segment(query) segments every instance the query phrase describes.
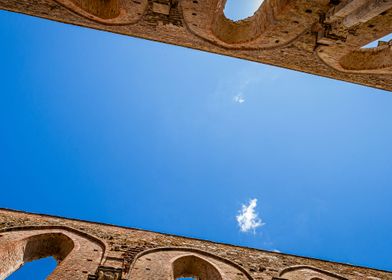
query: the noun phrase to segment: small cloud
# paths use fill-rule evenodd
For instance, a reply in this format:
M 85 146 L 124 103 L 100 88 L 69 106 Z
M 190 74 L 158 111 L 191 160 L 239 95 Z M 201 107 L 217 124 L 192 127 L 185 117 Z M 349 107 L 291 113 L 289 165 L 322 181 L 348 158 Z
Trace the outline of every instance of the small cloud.
M 251 199 L 248 204 L 243 204 L 241 209 L 236 217 L 241 232 L 247 232 L 251 231 L 255 232 L 257 228 L 262 226 L 266 224 L 262 222 L 262 220 L 258 217 L 258 213 L 255 210 L 255 209 L 257 205 L 257 199 Z
M 272 252 L 279 253 L 280 253 L 282 252 L 276 249 L 275 249 L 273 250 L 272 251 Z
M 243 95 L 241 94 L 239 94 L 233 97 L 233 101 L 237 103 L 241 103 L 240 104 L 245 102 L 245 99 Z
M 244 93 L 248 90 L 249 85 L 251 84 L 251 80 L 248 78 L 243 80 L 239 83 L 238 88 L 237 94 L 233 97 L 233 101 L 237 103 L 241 104 L 245 102 L 245 97 Z

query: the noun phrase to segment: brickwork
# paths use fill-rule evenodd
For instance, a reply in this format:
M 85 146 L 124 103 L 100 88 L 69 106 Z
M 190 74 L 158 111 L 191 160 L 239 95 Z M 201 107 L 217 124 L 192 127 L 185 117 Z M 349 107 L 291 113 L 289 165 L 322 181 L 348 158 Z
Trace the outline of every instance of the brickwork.
M 86 279 L 87 273 L 94 273 L 97 267 L 101 262 L 105 246 L 101 241 L 87 238 L 85 234 L 80 234 L 74 230 L 60 227 L 50 227 L 40 226 L 38 227 L 19 227 L 6 229 L 1 233 L 0 242 L 0 279 L 3 279 L 26 262 L 45 257 L 53 256 L 60 264 L 48 279 Z
M 166 280 L 193 276 L 205 280 L 351 280 L 392 280 L 392 273 L 378 270 L 277 253 L 182 237 L 157 233 L 135 229 L 68 219 L 43 215 L 39 215 L 0 209 L 0 279 L 3 279 L 14 271 L 25 262 L 42 257 L 53 256 L 58 260 L 59 264 L 49 279 L 54 280 L 64 279 L 113 280 Z
M 246 19 L 234 22 L 225 17 L 223 12 L 226 0 L 41 0 L 0 0 L 0 9 L 18 12 L 68 23 L 153 40 L 264 63 L 384 89 L 392 91 L 392 42 L 380 42 L 378 47 L 364 49 L 363 46 L 392 32 L 392 0 L 265 0 L 254 15 Z

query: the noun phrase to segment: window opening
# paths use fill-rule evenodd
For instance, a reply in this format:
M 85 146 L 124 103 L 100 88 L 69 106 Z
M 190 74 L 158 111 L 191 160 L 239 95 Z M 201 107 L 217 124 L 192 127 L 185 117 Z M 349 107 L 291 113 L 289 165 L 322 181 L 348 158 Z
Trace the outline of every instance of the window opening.
M 211 279 L 218 280 L 223 280 L 223 279 L 219 271 L 209 262 L 204 259 L 194 255 L 189 255 L 187 256 L 183 256 L 177 259 L 172 263 L 174 279 L 178 280 L 179 279 L 196 280 L 200 279 L 205 280 Z
M 8 277 L 5 279 L 10 280 L 41 280 L 45 279 L 53 272 L 57 265 L 57 263 L 53 257 L 48 257 L 46 258 L 39 259 L 27 263 L 22 266 Z
M 392 40 L 392 33 L 391 33 L 387 35 L 368 44 L 362 47 L 363 48 L 374 48 L 378 46 L 380 44 L 382 44 L 382 42 L 387 42 L 387 43 Z
M 264 1 L 265 0 L 227 0 L 224 11 L 225 16 L 229 19 L 233 20 L 234 21 L 238 21 L 253 16 L 254 14 L 259 8 Z

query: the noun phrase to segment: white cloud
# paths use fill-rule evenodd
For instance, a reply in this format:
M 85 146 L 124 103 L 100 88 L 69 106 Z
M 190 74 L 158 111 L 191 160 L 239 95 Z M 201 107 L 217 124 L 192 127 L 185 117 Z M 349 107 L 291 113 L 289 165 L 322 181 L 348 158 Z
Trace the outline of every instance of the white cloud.
M 255 210 L 257 206 L 257 199 L 251 199 L 248 204 L 243 204 L 241 209 L 236 217 L 241 232 L 247 232 L 251 231 L 255 232 L 257 228 L 262 226 L 265 225 L 259 217 L 258 214 Z
M 236 95 L 233 97 L 233 101 L 237 103 L 241 104 L 245 102 L 245 95 L 244 93 L 248 91 L 248 88 L 251 83 L 251 79 L 247 78 L 246 79 L 242 79 L 242 81 L 238 83 L 238 87 Z
M 235 72 L 223 75 L 217 80 L 216 87 L 208 102 L 209 110 L 220 113 L 228 111 L 222 106 L 228 106 L 232 108 L 231 106 L 246 106 L 246 104 L 254 102 L 262 102 L 263 98 L 269 94 L 269 92 L 263 89 L 273 87 L 280 81 L 280 73 L 278 68 L 256 64 L 246 64 L 247 66 L 239 69 Z
M 240 103 L 240 104 L 245 102 L 245 99 L 243 95 L 241 94 L 243 93 L 240 93 L 233 97 L 233 101 L 239 103 Z

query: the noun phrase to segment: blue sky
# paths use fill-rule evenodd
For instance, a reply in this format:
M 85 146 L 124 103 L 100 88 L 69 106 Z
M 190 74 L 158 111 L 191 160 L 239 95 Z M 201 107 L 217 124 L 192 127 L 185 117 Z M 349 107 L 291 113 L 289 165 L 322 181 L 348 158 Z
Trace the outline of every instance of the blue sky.
M 0 206 L 16 209 L 115 224 L 318 258 L 388 270 L 392 270 L 392 241 L 390 237 L 392 209 L 392 146 L 392 95 L 388 92 L 236 59 L 83 28 L 7 12 L 0 11 L 0 133 L 0 184 L 2 191 Z M 254 211 L 264 225 L 243 233 L 236 220 L 243 205 L 252 199 L 258 199 Z

